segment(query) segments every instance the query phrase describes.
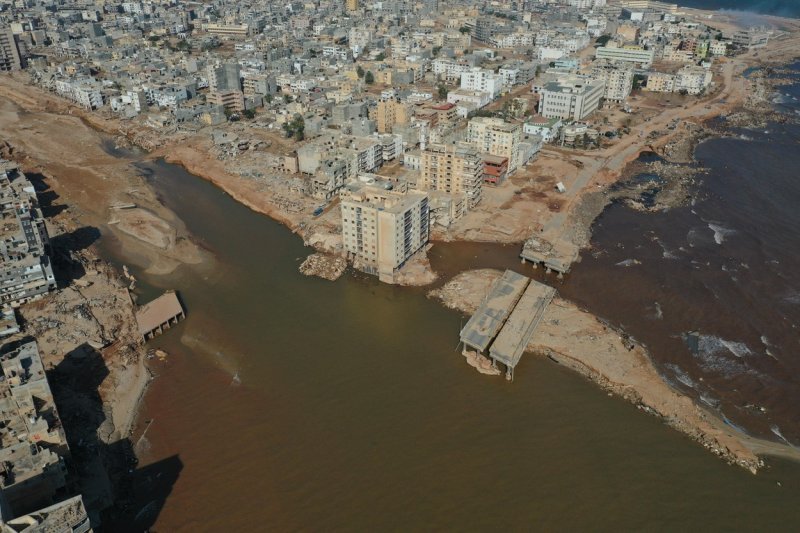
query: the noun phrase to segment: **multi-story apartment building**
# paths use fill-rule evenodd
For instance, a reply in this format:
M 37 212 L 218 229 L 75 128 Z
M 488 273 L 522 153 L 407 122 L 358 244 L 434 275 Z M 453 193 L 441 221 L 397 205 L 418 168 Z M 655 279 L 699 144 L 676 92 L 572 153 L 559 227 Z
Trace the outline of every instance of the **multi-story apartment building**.
M 70 100 L 82 107 L 88 110 L 94 110 L 103 106 L 104 102 L 102 94 L 99 88 L 99 84 L 93 79 L 88 78 L 86 79 L 71 79 L 55 80 L 53 87 L 54 91 L 61 96 Z
M 710 71 L 701 67 L 692 66 L 688 66 L 679 70 L 675 77 L 675 91 L 684 91 L 688 94 L 693 95 L 697 95 L 702 93 L 710 86 L 713 76 Z
M 646 89 L 653 92 L 672 93 L 675 89 L 675 75 L 661 72 L 652 72 L 647 75 Z
M 393 283 L 398 270 L 404 265 L 406 261 L 427 243 L 429 238 L 429 217 L 428 196 L 424 193 L 397 192 L 378 186 L 372 186 L 362 182 L 355 182 L 344 187 L 340 195 L 341 205 L 343 240 L 345 250 L 354 255 L 354 264 L 357 268 L 378 276 L 382 282 Z
M 372 33 L 369 29 L 363 28 L 355 27 L 350 29 L 349 34 L 349 46 L 353 53 L 356 55 L 360 54 L 369 44 L 372 38 Z
M 201 26 L 203 30 L 212 35 L 219 35 L 229 37 L 246 37 L 249 33 L 249 24 L 226 24 L 206 23 Z
M 546 84 L 542 87 L 539 105 L 539 112 L 543 117 L 569 119 L 579 121 L 584 119 L 591 114 L 598 108 L 604 92 L 604 84 L 603 80 L 597 80 L 581 76 L 568 76 Z
M 22 68 L 22 60 L 16 39 L 10 27 L 0 27 L 0 71 L 7 71 L 18 70 Z
M 244 111 L 244 96 L 242 91 L 238 90 L 216 90 L 209 93 L 207 98 L 209 103 L 222 106 L 227 110 L 233 112 L 240 112 Z
M 408 106 L 395 98 L 388 98 L 379 100 L 375 109 L 373 118 L 376 122 L 378 132 L 383 133 L 391 133 L 392 129 L 395 124 L 407 124 L 410 118 L 410 111 Z
M 615 47 L 609 46 L 598 47 L 595 56 L 598 59 L 605 59 L 613 61 L 629 62 L 647 69 L 652 64 L 654 57 L 654 50 L 636 46 Z
M 212 64 L 207 67 L 207 74 L 210 91 L 207 98 L 208 102 L 217 105 L 221 105 L 227 110 L 233 112 L 242 112 L 244 109 L 244 95 L 242 91 L 241 72 L 241 66 L 237 63 L 225 63 L 221 64 Z
M 482 153 L 508 158 L 508 174 L 515 172 L 519 165 L 519 151 L 522 128 L 520 124 L 510 124 L 499 118 L 477 117 L 470 120 L 467 132 L 467 141 Z
M 475 67 L 461 74 L 461 83 L 460 87 L 465 90 L 486 92 L 490 94 L 492 99 L 499 95 L 505 86 L 502 77 L 492 71 Z
M 460 143 L 454 146 L 448 146 L 437 144 L 433 144 L 421 152 L 420 163 L 420 177 L 417 184 L 422 190 L 440 191 L 452 194 L 464 194 L 467 199 L 467 205 L 470 209 L 481 201 L 483 166 L 479 152 L 471 145 L 467 143 Z
M 686 66 L 678 71 L 676 74 L 670 74 L 658 72 L 652 72 L 648 74 L 646 89 L 653 92 L 671 93 L 672 92 L 684 92 L 691 95 L 696 95 L 700 94 L 710 86 L 713 76 L 711 72 L 704 68 L 692 66 Z
M 3 222 L 0 243 L 0 304 L 15 306 L 37 298 L 55 288 L 56 282 L 51 262 L 46 250 L 49 241 L 47 231 L 33 186 L 15 164 L 0 160 L 0 214 Z
M 709 54 L 716 56 L 723 56 L 727 55 L 728 43 L 724 41 L 720 41 L 714 40 L 709 43 Z
M 603 81 L 605 87 L 603 97 L 608 101 L 619 103 L 623 102 L 630 94 L 633 86 L 634 74 L 633 65 L 622 63 L 620 64 L 612 64 L 598 65 L 593 68 L 591 74 L 594 78 Z

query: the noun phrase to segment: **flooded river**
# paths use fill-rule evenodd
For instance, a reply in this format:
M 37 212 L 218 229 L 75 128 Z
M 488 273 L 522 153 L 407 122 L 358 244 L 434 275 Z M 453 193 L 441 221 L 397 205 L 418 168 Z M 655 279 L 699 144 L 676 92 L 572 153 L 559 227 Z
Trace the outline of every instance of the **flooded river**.
M 284 227 L 241 206 L 218 189 L 174 166 L 156 162 L 145 167 L 163 201 L 181 217 L 189 230 L 215 256 L 215 264 L 181 268 L 169 277 L 153 277 L 136 268 L 147 297 L 162 288 L 177 288 L 188 310 L 188 320 L 153 343 L 170 353 L 166 363 L 153 362 L 156 378 L 146 397 L 142 420 L 153 419 L 143 445 L 142 463 L 153 483 L 152 495 L 142 494 L 142 505 L 158 495 L 168 495 L 154 525 L 158 531 L 261 531 L 355 529 L 623 529 L 674 530 L 687 528 L 796 530 L 800 522 L 800 465 L 775 462 L 756 476 L 722 462 L 682 435 L 553 362 L 525 355 L 512 383 L 475 373 L 456 350 L 462 317 L 427 299 L 422 290 L 389 287 L 361 274 L 348 274 L 335 283 L 302 276 L 296 268 L 310 250 Z M 467 269 L 480 247 L 441 247 Z M 166 473 L 158 466 L 175 457 L 181 468 Z

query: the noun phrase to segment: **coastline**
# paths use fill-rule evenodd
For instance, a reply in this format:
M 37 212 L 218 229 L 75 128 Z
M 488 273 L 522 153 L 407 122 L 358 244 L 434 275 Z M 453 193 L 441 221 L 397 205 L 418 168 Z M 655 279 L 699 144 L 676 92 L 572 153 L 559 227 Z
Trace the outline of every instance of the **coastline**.
M 623 398 L 648 413 L 659 417 L 667 424 L 696 441 L 713 453 L 754 473 L 763 465 L 760 454 L 800 461 L 800 450 L 781 444 L 750 437 L 725 424 L 720 417 L 704 408 L 670 386 L 660 375 L 650 359 L 648 351 L 638 342 L 601 319 L 560 297 L 556 297 L 546 311 L 539 328 L 526 348 L 527 357 L 546 357 L 575 371 L 607 391 Z M 492 283 L 503 273 L 497 270 L 486 269 L 463 272 L 438 289 L 429 292 L 428 296 L 466 315 L 473 314 L 490 290 Z
M 602 387 L 660 416 L 678 430 L 691 436 L 716 453 L 753 471 L 761 464 L 758 454 L 774 455 L 800 460 L 800 454 L 783 445 L 755 439 L 737 433 L 720 419 L 672 389 L 658 374 L 641 345 L 628 351 L 619 333 L 571 303 L 559 299 L 556 309 L 573 324 L 600 329 L 625 370 L 600 367 L 591 357 L 597 353 L 589 351 L 572 352 L 568 347 L 566 327 L 553 325 L 552 320 L 563 321 L 554 316 L 550 321 L 549 341 L 529 347 L 534 352 L 543 353 L 589 378 Z M 744 105 L 747 93 L 747 80 L 740 75 L 748 61 L 727 61 L 723 69 L 726 82 L 722 90 L 686 109 L 680 108 L 665 112 L 641 130 L 641 140 L 632 135 L 614 146 L 586 154 L 549 147 L 544 153 L 556 158 L 569 157 L 582 163 L 578 176 L 579 186 L 558 215 L 544 224 L 544 234 L 553 238 L 567 237 L 583 247 L 589 244 L 591 223 L 607 204 L 591 206 L 589 213 L 580 216 L 592 186 L 602 191 L 624 178 L 627 167 L 645 151 L 660 151 L 682 132 L 667 133 L 651 143 L 647 138 L 665 127 L 672 120 L 690 117 L 701 123 Z M 196 146 L 167 146 L 155 149 L 144 157 L 151 159 L 163 158 L 169 163 L 180 165 L 193 175 L 211 182 L 240 203 L 285 225 L 317 251 L 337 254 L 335 227 L 331 225 L 332 216 L 313 221 L 307 216 L 316 202 L 305 200 L 304 215 L 284 211 L 255 181 L 227 172 L 223 163 L 212 158 Z M 120 437 L 129 435 L 150 379 L 140 370 L 146 368 L 141 356 L 127 398 L 117 389 L 109 392 L 112 403 L 119 403 L 120 414 L 112 413 L 115 429 Z M 155 275 L 170 272 L 184 261 L 197 264 L 205 260 L 201 252 L 189 247 L 194 256 L 175 249 L 153 252 L 153 245 L 140 235 L 125 241 L 132 249 L 129 253 L 142 253 L 151 264 L 148 268 Z M 136 198 L 172 226 L 180 226 L 178 219 L 159 207 L 150 187 L 143 179 L 135 183 L 145 196 Z M 77 115 L 84 127 L 114 135 L 123 129 L 110 120 L 83 113 Z M 437 235 L 438 240 L 480 242 L 498 242 L 498 233 L 457 232 Z M 110 222 L 101 220 L 107 210 L 92 212 L 90 201 L 77 195 L 68 202 L 80 208 L 82 217 L 109 227 Z M 45 169 L 50 176 L 56 176 L 53 188 L 68 198 L 68 187 L 58 183 L 59 166 L 34 157 L 28 162 L 29 168 Z M 45 105 L 33 97 L 18 102 L 24 108 L 43 109 L 42 113 L 59 117 L 69 105 L 49 111 L 53 97 L 42 92 Z M 467 312 L 470 306 L 444 300 L 445 305 Z M 472 272 L 466 271 L 447 282 L 463 281 Z M 409 285 L 426 285 L 431 282 L 416 283 L 422 277 L 409 280 Z M 633 381 L 633 371 L 640 373 L 641 382 Z M 126 239 L 125 235 L 111 229 L 116 238 Z M 153 257 L 159 257 L 166 262 L 159 267 Z M 694 113 L 701 109 L 706 112 L 700 117 Z M 106 179 L 98 173 L 93 180 Z M 114 197 L 112 201 L 120 201 L 126 198 Z

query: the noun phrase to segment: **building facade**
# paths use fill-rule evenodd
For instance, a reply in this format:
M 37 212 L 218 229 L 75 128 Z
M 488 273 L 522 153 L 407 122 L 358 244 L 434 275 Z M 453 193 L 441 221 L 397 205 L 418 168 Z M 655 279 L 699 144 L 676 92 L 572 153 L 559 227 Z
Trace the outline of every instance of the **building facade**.
M 598 108 L 605 89 L 604 81 L 578 76 L 570 76 L 545 84 L 542 89 L 539 105 L 539 113 L 546 118 L 558 118 L 579 121 L 584 119 L 593 113 Z
M 455 146 L 449 146 L 434 144 L 421 152 L 420 163 L 420 177 L 418 183 L 418 187 L 424 190 L 445 192 L 451 194 L 464 194 L 467 199 L 467 205 L 471 208 L 480 203 L 482 188 L 483 163 L 479 153 L 472 145 L 465 143 L 460 143 Z
M 396 192 L 379 186 L 372 186 L 358 181 L 347 186 L 340 192 L 343 240 L 345 250 L 354 256 L 354 264 L 357 268 L 378 276 L 381 281 L 394 284 L 398 272 L 410 257 L 418 251 L 429 241 L 429 211 L 427 194 L 417 192 L 413 193 Z
M 10 27 L 0 27 L 0 71 L 7 71 L 18 70 L 23 67 L 22 60 L 18 45 Z
M 508 174 L 514 173 L 519 165 L 519 150 L 522 128 L 520 124 L 510 124 L 499 118 L 477 117 L 470 120 L 467 131 L 467 141 L 479 151 L 485 154 L 506 158 L 508 162 Z

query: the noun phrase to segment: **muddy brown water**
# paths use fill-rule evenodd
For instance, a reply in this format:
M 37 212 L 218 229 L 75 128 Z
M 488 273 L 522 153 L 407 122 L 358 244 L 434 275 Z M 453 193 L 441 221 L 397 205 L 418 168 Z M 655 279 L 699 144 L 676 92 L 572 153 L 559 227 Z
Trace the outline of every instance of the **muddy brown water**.
M 152 523 L 150 515 L 157 513 L 155 531 L 403 530 L 416 529 L 486 530 L 503 528 L 600 530 L 753 529 L 796 530 L 800 523 L 800 465 L 776 461 L 756 476 L 719 460 L 687 438 L 552 361 L 525 355 L 512 383 L 475 373 L 457 351 L 458 331 L 465 318 L 427 299 L 423 290 L 385 286 L 370 277 L 349 273 L 334 283 L 303 276 L 296 269 L 310 250 L 284 227 L 245 208 L 218 189 L 172 165 L 153 163 L 146 166 L 161 198 L 215 257 L 215 265 L 203 268 L 183 267 L 168 277 L 152 277 L 136 267 L 145 299 L 165 288 L 177 288 L 188 310 L 187 320 L 152 344 L 170 353 L 167 362 L 152 364 L 157 378 L 146 396 L 141 421 L 152 419 L 140 468 L 149 469 L 150 488 L 139 491 L 140 518 L 118 528 L 133 530 Z M 464 270 L 484 260 L 497 268 L 516 261 L 517 248 L 477 245 L 438 245 L 433 248 L 434 264 L 444 264 L 437 252 Z M 176 479 L 159 471 L 160 462 L 177 456 L 181 467 Z M 107 256 L 125 262 L 124 252 L 105 242 Z

